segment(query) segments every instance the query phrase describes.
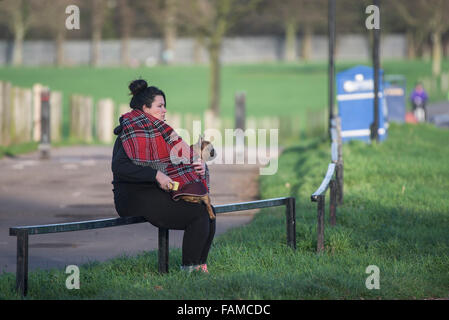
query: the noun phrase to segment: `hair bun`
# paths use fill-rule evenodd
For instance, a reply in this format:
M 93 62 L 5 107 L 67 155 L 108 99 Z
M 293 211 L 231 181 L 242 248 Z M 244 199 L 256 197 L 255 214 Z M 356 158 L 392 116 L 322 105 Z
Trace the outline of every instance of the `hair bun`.
M 142 79 L 138 79 L 140 80 L 136 80 L 132 81 L 129 85 L 129 88 L 131 92 L 133 95 L 137 95 L 148 87 L 148 85 L 146 81 Z

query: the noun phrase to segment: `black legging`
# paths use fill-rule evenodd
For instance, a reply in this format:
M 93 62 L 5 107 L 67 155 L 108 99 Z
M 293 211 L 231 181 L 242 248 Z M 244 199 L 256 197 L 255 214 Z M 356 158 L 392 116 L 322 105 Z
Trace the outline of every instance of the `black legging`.
M 145 185 L 127 184 L 119 187 L 115 186 L 114 194 L 115 194 L 114 200 L 117 212 L 121 216 L 143 216 L 152 224 L 157 227 L 162 228 L 178 230 L 184 230 L 182 249 L 182 262 L 183 266 L 192 265 L 205 264 L 207 260 L 208 254 L 215 234 L 216 220 L 210 220 L 205 204 L 190 203 L 182 200 L 176 201 L 172 200 L 170 194 L 162 190 L 155 185 Z

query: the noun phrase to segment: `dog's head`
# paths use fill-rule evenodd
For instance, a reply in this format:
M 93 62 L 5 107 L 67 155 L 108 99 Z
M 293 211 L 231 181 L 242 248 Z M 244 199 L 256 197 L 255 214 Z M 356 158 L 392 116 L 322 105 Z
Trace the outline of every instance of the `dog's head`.
M 209 141 L 204 140 L 204 136 L 200 134 L 198 141 L 193 147 L 195 153 L 198 158 L 199 155 L 204 162 L 212 160 L 216 157 L 216 152 L 211 142 Z

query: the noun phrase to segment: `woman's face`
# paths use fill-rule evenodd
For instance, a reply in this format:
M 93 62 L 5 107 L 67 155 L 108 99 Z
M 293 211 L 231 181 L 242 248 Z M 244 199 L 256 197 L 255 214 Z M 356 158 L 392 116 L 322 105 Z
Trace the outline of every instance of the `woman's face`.
M 143 111 L 162 121 L 165 121 L 165 116 L 166 112 L 165 103 L 164 99 L 162 95 L 157 95 L 152 103 L 151 107 L 149 108 L 145 105 L 144 104 Z

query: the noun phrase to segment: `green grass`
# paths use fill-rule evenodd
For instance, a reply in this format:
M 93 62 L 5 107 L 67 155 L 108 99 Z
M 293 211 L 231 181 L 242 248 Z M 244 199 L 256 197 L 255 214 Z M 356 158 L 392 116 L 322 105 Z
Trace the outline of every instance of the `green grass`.
M 167 104 L 169 112 L 201 114 L 207 109 L 209 96 L 209 67 L 204 65 L 194 66 L 177 66 L 163 66 L 131 68 L 117 67 L 92 68 L 88 66 L 58 68 L 54 67 L 0 67 L 0 80 L 10 81 L 13 85 L 30 88 L 34 83 L 40 83 L 63 93 L 62 140 L 58 145 L 71 145 L 77 142 L 69 139 L 69 99 L 72 94 L 89 95 L 93 97 L 95 106 L 98 99 L 111 98 L 115 101 L 118 116 L 118 104 L 128 104 L 130 99 L 127 87 L 131 80 L 142 77 L 165 91 L 167 98 Z M 248 116 L 262 117 L 269 116 L 279 116 L 285 119 L 289 117 L 299 128 L 299 133 L 292 133 L 284 121 L 280 131 L 279 143 L 287 146 L 297 139 L 311 136 L 319 131 L 326 121 L 313 120 L 313 112 L 320 111 L 325 115 L 328 102 L 327 93 L 328 80 L 327 75 L 328 68 L 326 62 L 315 62 L 313 63 L 290 63 L 238 64 L 224 65 L 222 69 L 221 86 L 221 116 L 229 119 L 233 124 L 235 103 L 234 99 L 236 92 L 244 91 L 246 95 L 246 112 Z M 431 62 L 417 60 L 415 61 L 383 61 L 384 74 L 403 74 L 407 80 L 407 97 L 411 91 L 416 81 L 422 78 L 431 76 Z M 367 61 L 338 62 L 335 68 L 338 72 L 359 64 L 370 65 Z M 430 92 L 430 101 L 446 100 L 447 93 L 439 92 Z M 449 69 L 449 60 L 444 60 L 442 69 L 445 73 Z
M 95 100 L 110 97 L 117 103 L 128 103 L 130 99 L 127 87 L 131 80 L 142 77 L 166 92 L 169 111 L 200 113 L 207 109 L 209 89 L 209 68 L 205 66 L 163 66 L 132 68 L 115 67 L 93 68 L 86 66 L 61 68 L 53 67 L 0 67 L 0 79 L 10 81 L 16 86 L 30 87 L 35 83 L 41 83 L 53 89 L 63 91 L 66 103 L 68 96 L 75 93 L 92 95 Z M 306 108 L 315 109 L 327 106 L 327 63 L 268 63 L 264 64 L 240 65 L 224 65 L 222 69 L 222 92 L 221 101 L 223 115 L 234 115 L 234 94 L 238 91 L 245 91 L 247 95 L 247 110 L 249 115 L 286 115 L 297 114 Z M 385 61 L 382 66 L 386 74 L 401 74 L 407 76 L 407 87 L 409 93 L 418 78 L 431 76 L 431 63 L 423 61 Z M 367 62 L 337 63 L 337 72 L 359 64 L 371 65 Z M 443 71 L 449 70 L 449 59 L 443 62 Z
M 131 80 L 141 77 L 164 90 L 166 94 L 168 110 L 175 112 L 200 114 L 208 108 L 209 88 L 209 68 L 205 66 L 163 66 L 131 68 L 115 67 L 93 68 L 85 66 L 60 68 L 54 67 L 0 67 L 0 80 L 9 80 L 15 86 L 30 87 L 37 82 L 46 85 L 53 90 L 63 91 L 64 105 L 64 134 L 68 133 L 68 108 L 70 95 L 77 94 L 91 95 L 95 102 L 102 98 L 112 98 L 117 104 L 130 102 L 127 85 Z M 327 63 L 272 63 L 248 65 L 225 65 L 222 69 L 221 116 L 234 117 L 234 97 L 236 92 L 242 91 L 246 92 L 247 102 L 247 114 L 251 116 L 274 116 L 305 115 L 305 110 L 315 110 L 327 108 Z M 431 76 L 431 63 L 423 61 L 384 61 L 383 66 L 385 74 L 401 74 L 406 76 L 408 93 L 419 78 Z M 371 65 L 368 62 L 337 63 L 337 72 L 359 64 Z M 439 100 L 447 96 L 445 92 L 431 95 L 431 100 Z M 443 71 L 449 70 L 449 59 L 443 62 Z
M 447 229 L 449 222 L 449 204 L 447 200 L 449 184 L 449 131 L 426 125 L 392 125 L 387 142 L 375 146 L 354 142 L 344 145 L 345 177 L 345 191 L 344 204 L 337 210 L 337 226 L 331 228 L 326 221 L 325 236 L 325 252 L 316 255 L 316 204 L 310 202 L 310 195 L 320 184 L 330 159 L 329 143 L 318 139 L 298 144 L 286 150 L 279 159 L 279 172 L 272 176 L 261 176 L 260 191 L 262 198 L 293 195 L 297 200 L 297 251 L 292 251 L 286 244 L 284 208 L 263 209 L 249 225 L 236 228 L 216 238 L 210 252 L 208 263 L 211 274 L 185 274 L 180 271 L 181 251 L 175 248 L 170 251 L 170 274 L 162 276 L 157 273 L 157 251 L 143 252 L 137 257 L 120 257 L 104 263 L 92 263 L 80 266 L 81 290 L 66 290 L 65 285 L 66 275 L 63 270 L 37 271 L 30 272 L 28 299 L 415 299 L 449 297 L 449 236 Z M 5 273 L 0 276 L 0 298 L 16 299 L 14 273 Z M 380 290 L 369 290 L 365 287 L 366 267 L 374 264 L 380 268 Z

